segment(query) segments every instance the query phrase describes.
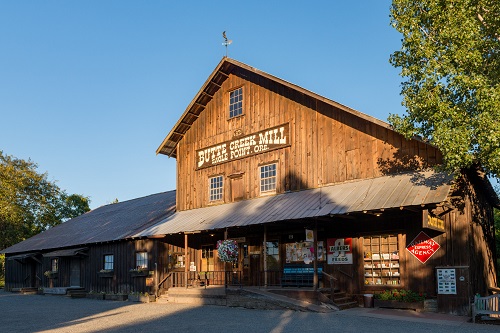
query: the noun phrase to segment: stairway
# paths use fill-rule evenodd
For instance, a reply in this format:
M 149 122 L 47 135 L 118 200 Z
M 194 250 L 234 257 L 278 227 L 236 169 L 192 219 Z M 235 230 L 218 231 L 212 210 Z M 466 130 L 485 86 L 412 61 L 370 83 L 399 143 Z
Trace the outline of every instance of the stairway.
M 343 291 L 337 290 L 334 291 L 333 302 L 331 298 L 331 291 L 328 289 L 320 289 L 321 299 L 322 303 L 332 303 L 338 307 L 340 311 L 341 310 L 357 307 L 359 306 L 358 302 L 351 296 L 347 295 L 347 293 Z
M 86 296 L 86 290 L 85 292 L 84 288 L 76 288 L 72 287 L 67 289 L 66 296 L 73 298 L 85 298 Z

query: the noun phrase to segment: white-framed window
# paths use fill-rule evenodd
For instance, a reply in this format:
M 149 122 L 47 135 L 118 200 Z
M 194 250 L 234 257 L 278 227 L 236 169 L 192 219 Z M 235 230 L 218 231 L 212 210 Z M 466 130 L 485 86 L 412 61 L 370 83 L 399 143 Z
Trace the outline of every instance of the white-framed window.
M 276 193 L 277 175 L 277 170 L 276 163 L 260 166 L 260 194 Z
M 58 272 L 58 258 L 53 258 L 51 261 L 51 271 L 54 272 Z
M 113 270 L 114 268 L 114 255 L 110 254 L 108 255 L 104 255 L 104 267 L 102 267 L 106 270 Z
M 219 176 L 212 177 L 209 179 L 210 185 L 210 194 L 209 192 L 210 201 L 218 201 L 223 199 L 223 176 L 221 175 Z
M 234 90 L 229 93 L 229 97 L 230 101 L 229 106 L 229 118 L 233 118 L 242 115 L 243 111 L 243 88 L 241 87 L 239 88 Z
M 279 269 L 280 265 L 279 256 L 279 241 L 270 241 L 266 242 L 266 253 L 267 267 L 272 270 L 275 269 Z
M 148 267 L 148 259 L 147 252 L 137 252 L 136 255 L 136 268 L 139 269 L 147 269 Z

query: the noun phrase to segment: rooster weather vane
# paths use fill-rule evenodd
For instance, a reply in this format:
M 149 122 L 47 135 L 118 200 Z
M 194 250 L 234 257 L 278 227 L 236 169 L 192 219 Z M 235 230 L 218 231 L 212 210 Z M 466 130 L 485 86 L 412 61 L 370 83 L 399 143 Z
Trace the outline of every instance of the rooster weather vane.
M 228 44 L 229 46 L 232 42 L 232 40 L 228 40 L 228 39 L 226 35 L 226 31 L 223 31 L 222 35 L 224 39 L 224 43 L 223 41 L 222 45 L 225 46 L 226 50 L 226 58 L 228 55 Z

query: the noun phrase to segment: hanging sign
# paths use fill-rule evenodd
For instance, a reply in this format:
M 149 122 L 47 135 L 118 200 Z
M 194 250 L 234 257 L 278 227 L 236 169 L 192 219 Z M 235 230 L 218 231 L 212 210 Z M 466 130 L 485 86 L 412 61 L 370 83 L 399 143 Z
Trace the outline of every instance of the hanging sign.
M 287 123 L 282 125 L 266 129 L 265 130 L 214 145 L 196 151 L 196 168 L 198 169 L 213 166 L 264 152 L 284 147 L 290 145 L 289 134 L 289 124 Z
M 425 233 L 426 232 L 421 231 L 412 241 L 406 248 L 406 249 L 422 263 L 425 263 L 441 246 Z
M 425 228 L 443 232 L 445 231 L 444 220 L 432 215 L 427 211 L 429 210 L 423 210 L 422 213 L 423 214 L 422 219 L 422 227 Z
M 332 238 L 327 240 L 327 264 L 353 264 L 352 249 L 352 238 Z

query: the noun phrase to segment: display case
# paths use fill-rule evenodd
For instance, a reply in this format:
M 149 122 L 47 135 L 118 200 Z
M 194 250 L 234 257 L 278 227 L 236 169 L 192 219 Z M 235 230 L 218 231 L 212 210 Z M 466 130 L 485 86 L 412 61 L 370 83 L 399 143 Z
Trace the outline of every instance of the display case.
M 381 236 L 369 236 L 363 238 L 364 264 L 364 275 L 365 285 L 400 285 L 400 267 L 398 241 L 397 235 L 383 235 Z

